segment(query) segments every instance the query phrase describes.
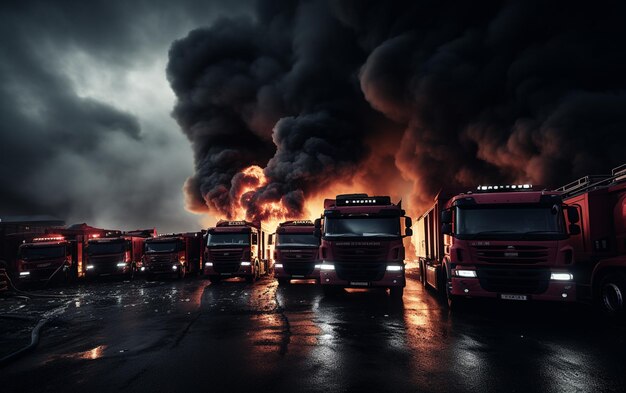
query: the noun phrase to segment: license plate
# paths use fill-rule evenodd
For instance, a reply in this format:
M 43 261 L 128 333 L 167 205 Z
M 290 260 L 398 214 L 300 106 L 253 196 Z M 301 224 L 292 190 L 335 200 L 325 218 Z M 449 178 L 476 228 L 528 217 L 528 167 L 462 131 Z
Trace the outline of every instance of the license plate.
M 304 275 L 292 275 L 292 278 L 304 278 Z
M 506 300 L 511 300 L 524 301 L 528 300 L 528 296 L 527 295 L 507 294 L 502 294 L 501 297 L 501 299 Z
M 350 282 L 350 285 L 355 286 L 369 286 L 369 283 L 367 282 Z

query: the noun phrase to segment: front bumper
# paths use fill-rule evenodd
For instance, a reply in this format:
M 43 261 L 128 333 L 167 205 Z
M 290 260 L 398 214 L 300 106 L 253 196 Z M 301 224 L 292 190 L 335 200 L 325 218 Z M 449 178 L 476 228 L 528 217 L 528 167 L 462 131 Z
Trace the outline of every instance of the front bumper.
M 380 280 L 372 281 L 353 281 L 343 280 L 339 278 L 335 270 L 326 270 L 322 269 L 320 272 L 320 283 L 323 285 L 330 285 L 351 288 L 379 288 L 402 287 L 406 287 L 406 282 L 404 269 L 397 271 L 392 271 L 386 270 L 383 276 Z
M 564 281 L 550 280 L 545 291 L 538 293 L 506 292 L 501 292 L 487 291 L 482 287 L 478 278 L 453 277 L 451 280 L 451 294 L 457 296 L 466 297 L 503 299 L 526 300 L 545 301 L 576 302 L 576 285 L 574 281 Z
M 58 268 L 61 271 L 56 274 L 57 276 L 62 274 L 63 268 L 57 265 L 58 266 L 54 266 L 43 268 L 38 268 L 25 271 L 21 271 L 17 273 L 17 277 L 20 282 L 35 282 L 48 281 Z
M 204 268 L 204 274 L 208 276 L 218 276 L 227 278 L 232 277 L 246 277 L 253 276 L 254 272 L 253 267 L 253 263 L 244 261 L 245 262 L 240 262 L 238 268 L 234 269 L 223 269 L 216 263 L 206 262 Z
M 126 264 L 124 267 L 118 266 L 115 264 L 111 265 L 105 264 L 98 265 L 96 264 L 91 264 L 87 263 L 85 270 L 85 275 L 88 277 L 107 276 L 111 276 L 126 275 L 130 273 L 132 268 L 131 264 Z
M 274 266 L 274 274 L 275 278 L 282 279 L 311 279 L 320 280 L 320 263 L 315 264 L 313 271 L 309 274 L 305 274 L 301 275 L 297 274 L 291 274 L 287 273 L 285 267 L 285 263 L 277 262 Z
M 157 274 L 161 275 L 170 274 L 178 274 L 180 270 L 184 268 L 182 264 L 174 262 L 169 263 L 149 264 L 144 263 L 140 270 L 142 273 L 149 274 Z

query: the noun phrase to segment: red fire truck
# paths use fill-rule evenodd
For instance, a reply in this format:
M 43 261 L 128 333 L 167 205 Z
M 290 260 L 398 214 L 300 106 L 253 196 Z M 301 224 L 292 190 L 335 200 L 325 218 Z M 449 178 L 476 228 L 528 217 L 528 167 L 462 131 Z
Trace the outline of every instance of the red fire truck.
M 238 277 L 244 277 L 248 283 L 252 283 L 262 275 L 270 273 L 273 268 L 269 231 L 263 227 L 260 222 L 236 221 L 220 220 L 215 227 L 208 229 L 204 269 L 205 273 L 214 284 L 225 278 Z
M 462 193 L 452 196 L 443 192 L 436 196 L 433 206 L 417 220 L 416 244 L 423 284 L 436 289 L 446 296 L 450 308 L 458 305 L 467 297 L 480 297 L 524 301 L 531 300 L 576 301 L 576 289 L 572 272 L 573 252 L 568 236 L 576 234 L 581 230 L 575 223 L 566 228 L 564 212 L 575 222 L 577 211 L 564 205 L 560 192 L 533 191 L 531 185 L 506 185 L 502 186 L 479 186 L 475 192 Z
M 405 215 L 400 203 L 393 204 L 389 196 L 369 196 L 365 194 L 338 194 L 335 199 L 326 199 L 324 203 L 324 212 L 321 219 L 315 220 L 316 236 L 321 237 L 320 256 L 322 260 L 320 268 L 320 281 L 326 292 L 332 293 L 338 288 L 345 287 L 368 288 L 376 287 L 389 288 L 391 297 L 398 299 L 402 298 L 405 281 L 404 261 L 405 253 L 403 238 L 412 235 L 411 219 Z M 405 235 L 402 235 L 402 217 L 406 226 Z
M 141 269 L 144 249 L 144 243 L 147 238 L 156 236 L 156 229 L 149 229 L 123 232 L 90 239 L 87 248 L 87 255 L 85 269 L 87 278 L 102 276 L 122 275 L 132 279 L 136 272 Z
M 187 274 L 198 274 L 202 269 L 202 260 L 204 245 L 203 239 L 204 231 L 200 232 L 181 233 L 171 234 L 163 234 L 156 237 L 146 239 L 143 260 L 143 264 L 140 269 L 150 280 L 154 275 L 161 274 L 174 275 L 181 279 Z
M 314 223 L 309 220 L 299 220 L 295 221 L 287 221 L 280 224 L 275 233 L 276 238 L 274 255 L 275 267 L 275 275 L 280 285 L 285 285 L 289 284 L 291 279 L 312 279 L 319 281 L 319 270 L 320 266 L 319 251 L 320 239 L 315 236 L 315 230 Z
M 24 240 L 18 249 L 16 274 L 20 282 L 48 281 L 57 277 L 64 277 L 66 281 L 72 281 L 84 275 L 84 250 L 89 239 L 115 232 L 89 226 L 85 224 L 79 224 L 64 228 L 51 228 L 46 230 L 44 234 L 36 235 L 28 240 Z
M 564 195 L 565 202 L 578 211 L 581 218 L 580 226 L 582 230 L 580 236 L 574 236 L 569 240 L 573 247 L 575 260 L 574 275 L 578 284 L 579 300 L 592 300 L 609 316 L 622 317 L 626 314 L 624 303 L 626 296 L 626 164 L 614 169 L 610 175 L 584 177 L 559 189 Z M 577 225 L 578 221 L 576 216 L 569 220 L 571 225 Z

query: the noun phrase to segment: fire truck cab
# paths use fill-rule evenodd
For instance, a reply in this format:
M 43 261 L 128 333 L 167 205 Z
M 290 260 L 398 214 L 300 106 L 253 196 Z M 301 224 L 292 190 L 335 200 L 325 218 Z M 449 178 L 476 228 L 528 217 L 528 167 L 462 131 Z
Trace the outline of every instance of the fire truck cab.
M 203 240 L 204 231 L 201 232 L 180 233 L 172 234 L 163 234 L 156 237 L 146 239 L 144 247 L 143 264 L 139 270 L 144 271 L 148 279 L 158 274 L 174 275 L 181 279 L 187 274 L 197 274 L 201 271 L 203 252 Z
M 215 227 L 208 229 L 207 234 L 204 272 L 213 283 L 219 283 L 223 278 L 244 277 L 249 284 L 257 280 L 260 276 L 268 274 L 273 270 L 273 266 L 269 231 L 258 222 L 220 220 Z
M 298 220 L 294 221 L 287 221 L 279 224 L 275 234 L 275 249 L 274 253 L 275 267 L 275 275 L 280 285 L 288 285 L 292 279 L 315 280 L 319 282 L 319 271 L 320 267 L 319 254 L 320 238 L 315 236 L 315 227 L 313 222 L 309 220 Z
M 330 294 L 338 288 L 389 288 L 391 297 L 401 300 L 405 283 L 405 250 L 402 238 L 412 236 L 411 219 L 405 215 L 400 203 L 393 204 L 389 196 L 369 196 L 365 194 L 338 194 L 335 199 L 326 199 L 324 205 L 325 209 L 322 218 L 315 220 L 316 236 L 321 237 L 320 254 L 321 261 L 320 270 L 320 281 L 326 292 Z M 403 236 L 403 221 L 405 227 Z
M 571 207 L 577 209 L 578 214 L 569 219 L 569 225 L 581 226 L 580 233 L 570 239 L 574 252 L 574 276 L 578 285 L 579 299 L 585 301 L 590 300 L 608 315 L 614 317 L 624 317 L 626 313 L 625 301 L 626 297 L 626 164 L 612 170 L 611 174 L 586 176 L 557 190 L 564 193 L 564 200 Z
M 145 240 L 156 235 L 156 229 L 146 229 L 133 231 L 110 233 L 103 237 L 96 237 L 89 240 L 87 248 L 86 276 L 90 278 L 104 276 L 125 276 L 132 279 L 137 271 L 141 271 Z
M 579 230 L 576 225 L 565 227 L 565 213 L 573 218 L 577 213 L 564 204 L 560 192 L 533 191 L 531 185 L 505 185 L 501 186 L 479 186 L 476 191 L 452 195 L 441 192 L 435 199 L 433 206 L 417 219 L 416 242 L 422 280 L 425 286 L 434 288 L 446 297 L 449 306 L 454 307 L 467 298 L 490 298 L 521 301 L 535 300 L 576 301 L 576 288 L 572 273 L 573 251 L 568 238 Z

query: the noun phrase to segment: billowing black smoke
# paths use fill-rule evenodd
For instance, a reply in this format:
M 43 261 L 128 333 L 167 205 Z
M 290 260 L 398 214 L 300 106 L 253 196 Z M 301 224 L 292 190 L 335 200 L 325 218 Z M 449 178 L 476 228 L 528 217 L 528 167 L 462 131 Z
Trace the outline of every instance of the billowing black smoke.
M 245 206 L 249 217 L 260 218 L 272 213 L 263 207 L 269 202 L 280 202 L 293 217 L 301 215 L 305 197 L 337 181 L 368 170 L 361 165 L 377 153 L 376 144 L 400 124 L 404 132 L 395 154 L 397 172 L 414 183 L 414 203 L 424 203 L 442 186 L 501 181 L 530 181 L 552 186 L 590 172 L 602 172 L 626 160 L 623 148 L 626 137 L 626 11 L 620 2 L 484 1 L 300 1 L 259 1 L 254 19 L 222 20 L 208 28 L 196 30 L 172 46 L 167 74 L 179 100 L 173 114 L 194 145 L 196 174 L 185 184 L 190 208 L 234 215 L 233 207 Z M 265 168 L 263 182 L 240 173 L 253 164 Z

